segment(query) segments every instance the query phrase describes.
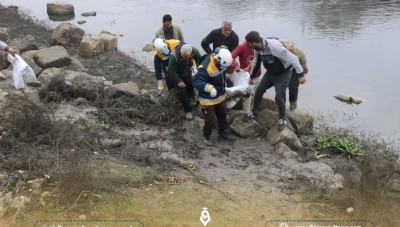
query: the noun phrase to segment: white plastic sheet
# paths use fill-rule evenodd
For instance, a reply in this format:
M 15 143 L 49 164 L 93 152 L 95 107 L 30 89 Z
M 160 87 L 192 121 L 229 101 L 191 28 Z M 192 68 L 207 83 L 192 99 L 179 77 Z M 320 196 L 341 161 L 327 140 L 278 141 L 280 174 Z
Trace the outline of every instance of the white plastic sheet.
M 231 109 L 232 108 L 242 99 L 249 96 L 252 91 L 254 87 L 253 85 L 249 85 L 248 82 L 250 78 L 250 77 L 249 73 L 243 70 L 238 71 L 240 72 L 235 72 L 231 74 L 227 74 L 228 78 L 232 81 L 233 85 L 232 87 L 227 87 L 226 90 L 226 94 L 228 98 L 226 103 L 227 107 L 227 109 Z
M 39 81 L 37 81 L 36 76 L 32 69 L 19 55 L 15 55 L 15 57 L 10 54 L 8 54 L 7 58 L 13 66 L 13 75 L 14 85 L 16 89 L 23 89 L 27 87 L 27 84 L 34 83 L 39 83 Z

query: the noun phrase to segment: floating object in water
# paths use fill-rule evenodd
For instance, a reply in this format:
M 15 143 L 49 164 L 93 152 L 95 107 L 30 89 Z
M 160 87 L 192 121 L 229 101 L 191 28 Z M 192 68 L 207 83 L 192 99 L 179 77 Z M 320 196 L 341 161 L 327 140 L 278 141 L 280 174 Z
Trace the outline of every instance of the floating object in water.
M 143 47 L 142 51 L 150 52 L 155 50 L 154 46 L 152 45 L 154 44 L 147 44 Z
M 361 103 L 362 101 L 362 100 L 354 98 L 350 96 L 342 95 L 335 95 L 337 96 L 332 96 L 334 97 L 338 100 L 342 102 L 344 102 L 350 104 L 357 104 L 357 105 Z

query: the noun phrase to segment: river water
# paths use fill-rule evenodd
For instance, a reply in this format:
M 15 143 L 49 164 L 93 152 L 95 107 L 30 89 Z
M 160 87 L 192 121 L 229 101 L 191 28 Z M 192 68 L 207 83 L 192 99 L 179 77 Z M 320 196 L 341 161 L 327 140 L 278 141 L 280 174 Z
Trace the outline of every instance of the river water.
M 152 69 L 152 55 L 142 51 L 144 45 L 151 42 L 157 29 L 161 26 L 162 16 L 167 13 L 172 15 L 174 24 L 181 26 L 186 42 L 199 47 L 201 41 L 212 29 L 220 27 L 223 20 L 233 21 L 233 29 L 239 36 L 242 43 L 246 33 L 252 30 L 258 31 L 264 36 L 274 36 L 292 40 L 307 54 L 309 70 L 307 85 L 300 86 L 299 105 L 307 107 L 335 126 L 348 128 L 374 137 L 382 138 L 398 147 L 400 138 L 399 129 L 400 95 L 399 85 L 400 79 L 396 67 L 400 65 L 400 0 L 362 0 L 354 1 L 324 0 L 204 0 L 192 1 L 176 0 L 172 1 L 118 0 L 111 1 L 95 0 L 69 0 L 75 7 L 75 18 L 69 21 L 75 24 L 80 18 L 88 21 L 81 26 L 87 33 L 95 35 L 104 29 L 119 35 L 119 49 L 135 58 Z M 47 0 L 0 0 L 3 5 L 18 5 L 30 15 L 40 20 L 48 20 L 46 9 Z M 353 106 L 342 103 L 332 97 L 338 93 L 363 99 L 363 104 Z M 85 18 L 79 15 L 86 11 L 96 11 L 98 16 Z M 49 25 L 53 27 L 62 22 L 49 21 Z

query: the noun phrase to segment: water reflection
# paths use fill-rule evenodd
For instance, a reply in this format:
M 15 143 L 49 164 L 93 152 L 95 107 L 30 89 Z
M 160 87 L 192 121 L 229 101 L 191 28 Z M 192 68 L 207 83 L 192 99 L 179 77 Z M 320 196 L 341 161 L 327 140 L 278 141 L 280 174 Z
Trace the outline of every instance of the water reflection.
M 301 24 L 304 30 L 321 32 L 321 38 L 328 38 L 337 40 L 353 38 L 359 35 L 360 31 L 370 26 L 370 24 L 384 24 L 393 20 L 398 20 L 400 13 L 400 1 L 396 0 L 383 0 L 379 1 L 373 0 L 348 1 L 334 0 L 318 0 L 300 1 L 296 0 L 274 1 L 265 1 L 261 0 L 257 1 L 245 0 L 225 0 L 217 1 L 210 0 L 206 1 L 208 9 L 214 14 L 218 14 L 220 18 L 224 18 L 235 21 L 242 20 L 251 20 L 256 17 L 275 18 L 276 23 L 279 23 L 279 17 L 283 17 L 291 22 Z

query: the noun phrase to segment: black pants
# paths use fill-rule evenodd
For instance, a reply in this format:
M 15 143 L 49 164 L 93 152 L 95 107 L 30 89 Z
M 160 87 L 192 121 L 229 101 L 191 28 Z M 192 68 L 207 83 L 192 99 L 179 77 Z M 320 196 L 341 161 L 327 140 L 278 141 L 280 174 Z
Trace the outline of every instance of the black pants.
M 190 105 L 190 100 L 194 100 L 195 98 L 194 85 L 193 87 L 192 77 L 190 73 L 189 75 L 185 76 L 181 76 L 180 74 L 180 79 L 184 82 L 186 86 L 185 88 L 181 88 L 177 86 L 175 86 L 177 90 L 177 93 L 179 100 L 181 103 L 184 109 L 185 113 L 193 111 Z
M 293 70 L 290 82 L 289 83 L 289 103 L 297 101 L 299 88 L 299 81 L 297 73 Z
M 286 90 L 289 84 L 291 78 L 292 72 L 292 68 L 283 73 L 274 75 L 275 74 L 268 74 L 268 70 L 261 80 L 256 90 L 254 100 L 254 104 L 252 110 L 253 114 L 257 115 L 259 113 L 262 100 L 263 96 L 267 89 L 271 88 L 273 85 L 275 88 L 275 101 L 278 106 L 279 114 L 280 119 L 286 119 Z
M 220 103 L 215 105 L 207 106 L 201 106 L 201 109 L 205 116 L 204 120 L 203 135 L 205 138 L 209 139 L 212 133 L 213 127 L 214 129 L 218 123 L 218 128 L 219 132 L 226 131 L 224 130 L 228 129 L 227 116 L 226 102 L 224 101 Z

